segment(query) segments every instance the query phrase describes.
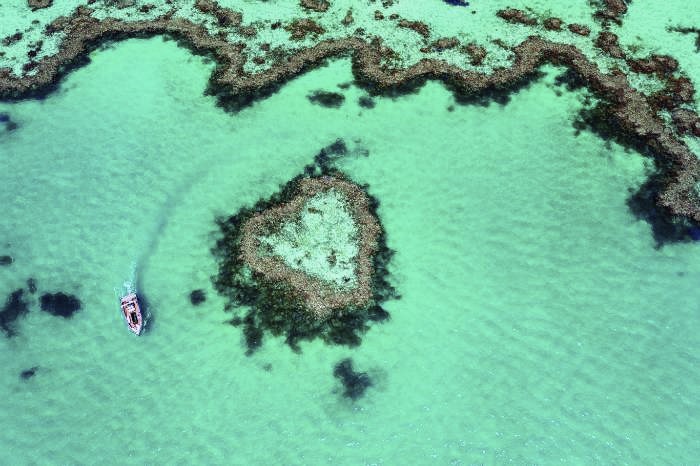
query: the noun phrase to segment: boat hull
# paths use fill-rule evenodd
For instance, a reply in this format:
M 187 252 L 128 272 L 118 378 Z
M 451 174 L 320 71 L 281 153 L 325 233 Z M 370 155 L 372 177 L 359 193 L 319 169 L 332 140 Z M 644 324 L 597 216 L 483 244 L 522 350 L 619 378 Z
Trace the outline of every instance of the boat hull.
M 122 312 L 128 327 L 131 332 L 139 336 L 143 328 L 144 323 L 143 319 L 143 315 L 141 311 L 137 296 L 135 293 L 131 293 L 121 298 L 120 303 Z

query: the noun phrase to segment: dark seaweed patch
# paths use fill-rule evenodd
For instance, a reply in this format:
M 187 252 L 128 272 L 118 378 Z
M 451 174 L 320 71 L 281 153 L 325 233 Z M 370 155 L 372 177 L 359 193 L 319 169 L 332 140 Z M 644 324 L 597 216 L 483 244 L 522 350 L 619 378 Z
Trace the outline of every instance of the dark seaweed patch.
M 16 130 L 19 126 L 16 122 L 12 120 L 11 116 L 7 113 L 2 112 L 4 113 L 0 113 L 0 124 L 4 124 L 7 131 L 12 131 Z
M 39 366 L 35 366 L 28 369 L 24 370 L 20 373 L 20 378 L 23 380 L 27 380 L 35 376 L 36 373 L 39 368 Z
M 347 155 L 348 153 L 347 145 L 343 139 L 337 139 L 336 141 L 320 150 L 318 154 L 314 158 L 314 165 L 306 167 L 305 172 L 309 175 L 316 173 L 317 169 L 327 169 L 334 159 Z
M 2 255 L 4 256 L 0 256 L 0 266 L 7 266 L 11 265 L 14 261 L 14 260 L 11 256 L 7 255 Z
M 16 331 L 14 327 L 14 322 L 21 316 L 25 315 L 29 309 L 28 304 L 24 299 L 24 289 L 17 289 L 10 294 L 6 300 L 5 304 L 0 314 L 0 327 L 8 338 L 16 335 Z
M 40 299 L 40 305 L 42 310 L 55 316 L 59 316 L 65 318 L 70 318 L 76 312 L 81 309 L 82 303 L 76 296 L 66 294 L 62 292 L 59 292 L 54 294 L 48 293 L 43 294 Z
M 345 99 L 344 95 L 340 94 L 340 93 L 324 91 L 320 90 L 316 90 L 307 96 L 308 100 L 313 103 L 319 105 L 329 108 L 338 108 L 344 103 Z
M 369 109 L 371 109 L 375 107 L 375 101 L 369 96 L 361 96 L 359 99 L 359 105 L 364 108 Z
M 364 372 L 356 372 L 353 368 L 353 361 L 349 358 L 345 358 L 335 365 L 333 373 L 335 377 L 339 379 L 344 387 L 343 396 L 354 401 L 361 397 L 368 387 L 372 386 L 372 382 L 368 374 Z
M 190 294 L 190 298 L 191 304 L 196 306 L 206 301 L 206 295 L 203 289 L 197 289 L 193 290 Z
M 252 353 L 262 345 L 263 331 L 256 321 L 255 317 L 255 313 L 251 312 L 243 319 L 244 329 L 243 331 L 246 343 L 247 349 L 246 355 L 250 356 Z
M 688 233 L 690 237 L 693 241 L 700 241 L 700 227 L 693 226 L 688 229 Z

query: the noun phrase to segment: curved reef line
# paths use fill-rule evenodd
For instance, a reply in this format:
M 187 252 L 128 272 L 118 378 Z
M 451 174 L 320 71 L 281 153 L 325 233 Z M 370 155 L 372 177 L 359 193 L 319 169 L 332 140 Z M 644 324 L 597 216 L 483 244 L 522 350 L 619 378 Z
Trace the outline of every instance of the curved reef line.
M 406 69 L 388 68 L 381 61 L 395 53 L 376 38 L 369 42 L 358 37 L 325 40 L 276 62 L 267 70 L 255 74 L 245 73 L 243 66 L 247 59 L 240 44 L 232 44 L 189 20 L 173 17 L 174 11 L 154 19 L 128 22 L 115 19 L 98 20 L 91 16 L 93 10 L 80 6 L 71 16 L 54 21 L 66 34 L 58 53 L 27 64 L 23 77 L 15 77 L 9 69 L 0 69 L 0 99 L 10 100 L 42 95 L 51 91 L 61 77 L 71 70 L 88 62 L 87 54 L 98 47 L 102 42 L 168 34 L 195 53 L 211 55 L 218 64 L 210 79 L 206 93 L 217 96 L 220 104 L 231 110 L 237 110 L 276 91 L 281 84 L 331 58 L 350 55 L 354 74 L 358 83 L 376 94 L 389 94 L 413 90 L 429 79 L 441 81 L 459 97 L 468 99 L 494 92 L 504 92 L 532 78 L 544 63 L 566 66 L 593 92 L 608 103 L 602 107 L 607 124 L 617 133 L 649 149 L 663 173 L 664 182 L 656 204 L 670 217 L 700 222 L 700 194 L 698 188 L 700 169 L 698 159 L 657 114 L 660 107 L 630 86 L 625 74 L 617 69 L 608 74 L 603 73 L 576 46 L 551 42 L 533 34 L 512 49 L 515 58 L 511 67 L 497 69 L 489 75 L 475 71 L 465 70 L 437 59 L 423 59 Z M 669 79 L 667 86 L 669 93 L 677 82 Z

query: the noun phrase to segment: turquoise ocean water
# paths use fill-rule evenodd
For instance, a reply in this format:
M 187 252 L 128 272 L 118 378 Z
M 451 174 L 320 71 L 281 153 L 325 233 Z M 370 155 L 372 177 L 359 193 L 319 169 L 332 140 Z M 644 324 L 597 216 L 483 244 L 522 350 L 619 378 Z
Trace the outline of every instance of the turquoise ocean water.
M 84 308 L 69 321 L 40 312 L 35 298 L 14 339 L 0 338 L 0 464 L 697 464 L 700 459 L 700 372 L 699 368 L 700 250 L 696 244 L 677 244 L 655 249 L 649 226 L 633 218 L 624 201 L 647 177 L 649 161 L 585 131 L 576 136 L 571 121 L 582 104 L 578 93 L 554 94 L 555 67 L 504 105 L 460 106 L 440 84 L 430 82 L 415 95 L 378 99 L 373 110 L 358 106 L 362 90 L 351 86 L 341 109 L 313 106 L 305 96 L 316 89 L 339 91 L 338 84 L 352 80 L 349 61 L 341 59 L 292 81 L 276 94 L 233 116 L 202 95 L 213 65 L 162 39 L 131 40 L 92 55 L 92 64 L 71 74 L 50 98 L 0 105 L 20 125 L 14 132 L 0 131 L 0 254 L 11 254 L 16 262 L 0 269 L 0 298 L 35 277 L 40 291 L 76 293 Z M 267 337 L 261 350 L 247 358 L 240 330 L 224 324 L 229 317 L 209 283 L 217 268 L 210 251 L 217 234 L 214 219 L 271 194 L 338 137 L 367 156 L 348 157 L 337 164 L 356 181 L 369 183 L 395 254 L 391 280 L 403 298 L 387 303 L 392 320 L 372 327 L 359 348 L 329 347 L 320 342 L 304 343 L 299 356 L 277 339 Z M 136 274 L 154 316 L 149 334 L 137 339 L 126 330 L 113 292 Z M 375 383 L 355 404 L 343 398 L 332 366 L 346 356 Z M 209 300 L 197 308 L 189 303 L 190 290 L 205 288 Z M 32 380 L 20 380 L 20 371 L 40 366 Z

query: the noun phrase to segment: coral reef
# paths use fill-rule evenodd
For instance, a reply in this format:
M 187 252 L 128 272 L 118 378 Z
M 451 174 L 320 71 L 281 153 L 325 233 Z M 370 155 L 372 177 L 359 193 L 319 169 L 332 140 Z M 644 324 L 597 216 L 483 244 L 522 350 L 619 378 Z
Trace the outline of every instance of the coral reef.
M 230 307 L 246 306 L 250 310 L 243 316 L 237 315 L 229 322 L 235 326 L 242 326 L 249 355 L 260 346 L 265 330 L 277 336 L 284 335 L 288 344 L 298 352 L 300 340 L 319 338 L 334 344 L 356 345 L 360 343 L 360 334 L 369 329 L 369 322 L 385 320 L 389 316 L 380 303 L 397 296 L 387 280 L 387 264 L 392 254 L 385 244 L 385 235 L 376 215 L 377 203 L 364 190 L 330 167 L 334 158 L 348 152 L 343 142 L 337 142 L 319 152 L 314 164 L 306 167 L 303 173 L 282 187 L 280 192 L 228 218 L 218 220 L 222 235 L 213 251 L 219 259 L 220 271 L 214 282 L 217 291 L 230 299 Z
M 85 63 L 87 54 L 106 40 L 163 35 L 172 36 L 195 53 L 206 54 L 218 62 L 206 92 L 216 96 L 223 107 L 235 111 L 274 92 L 288 80 L 323 63 L 330 58 L 350 55 L 357 83 L 374 95 L 412 92 L 428 79 L 443 81 L 461 101 L 477 101 L 502 97 L 536 77 L 539 66 L 549 63 L 566 67 L 604 103 L 598 116 L 627 137 L 636 139 L 656 161 L 665 176 L 655 204 L 662 216 L 671 220 L 700 222 L 700 200 L 695 186 L 700 180 L 700 169 L 697 158 L 677 135 L 675 127 L 664 121 L 658 111 L 669 110 L 684 129 L 683 121 L 692 121 L 692 116 L 679 110 L 695 113 L 692 109 L 679 106 L 691 104 L 694 90 L 689 80 L 666 68 L 655 59 L 636 58 L 630 64 L 641 72 L 652 66 L 664 80 L 664 89 L 649 98 L 631 85 L 624 72 L 616 67 L 606 74 L 575 45 L 551 42 L 533 34 L 514 47 L 502 44 L 513 57 L 510 65 L 496 68 L 489 74 L 463 68 L 435 58 L 426 58 L 406 67 L 387 65 L 398 56 L 378 38 L 364 38 L 367 34 L 359 29 L 347 37 L 321 40 L 269 61 L 270 68 L 254 73 L 244 71 L 248 57 L 243 51 L 245 44 L 231 42 L 223 34 L 213 34 L 201 25 L 174 15 L 174 10 L 147 20 L 124 21 L 112 18 L 97 19 L 90 8 L 82 6 L 69 16 L 55 20 L 48 29 L 64 33 L 58 53 L 31 60 L 24 66 L 24 74 L 16 77 L 10 69 L 0 69 L 0 99 L 16 99 L 42 95 L 52 90 L 62 75 Z M 294 40 L 314 38 L 326 30 L 307 17 L 290 22 L 286 27 Z M 604 23 L 619 21 L 627 9 L 623 1 L 604 1 L 596 16 Z M 629 61 L 613 34 L 605 29 L 594 41 L 611 56 Z M 537 27 L 537 20 L 522 11 L 509 8 L 498 13 L 506 21 Z M 430 27 L 423 22 L 400 19 L 395 23 L 398 28 L 410 28 L 427 40 L 430 36 Z M 591 34 L 588 26 L 568 24 L 569 30 L 582 35 Z M 484 59 L 475 47 L 470 54 L 473 63 L 478 64 Z M 271 29 L 283 27 L 280 21 L 270 25 Z
M 361 96 L 358 100 L 358 104 L 363 108 L 369 109 L 374 108 L 376 104 L 372 98 L 368 96 Z
M 691 134 L 696 137 L 700 137 L 700 117 L 694 112 L 684 109 L 679 109 L 673 112 L 672 117 L 674 123 L 679 133 L 683 135 L 687 134 Z
M 458 39 L 454 37 L 447 38 L 441 38 L 434 41 L 430 43 L 428 47 L 421 48 L 421 52 L 430 52 L 428 51 L 440 52 L 458 47 L 460 43 Z
M 537 25 L 537 20 L 527 15 L 524 11 L 518 9 L 510 8 L 505 9 L 497 11 L 497 16 L 510 23 L 516 24 L 520 24 L 532 26 Z
M 369 376 L 366 372 L 358 372 L 354 370 L 352 361 L 350 358 L 346 358 L 336 364 L 333 371 L 334 377 L 340 380 L 343 386 L 343 396 L 354 401 L 363 396 L 367 388 L 372 387 L 372 382 Z
M 607 25 L 610 21 L 620 25 L 622 24 L 621 18 L 627 11 L 627 6 L 624 0 L 602 0 L 602 6 L 595 12 L 594 16 L 598 19 L 602 20 L 603 24 Z
M 27 2 L 32 11 L 35 11 L 41 9 L 47 8 L 51 6 L 53 2 L 53 0 L 28 0 Z
M 614 58 L 625 58 L 625 54 L 620 47 L 618 43 L 618 37 L 614 34 L 610 32 L 606 31 L 601 31 L 595 41 L 595 45 L 610 56 Z
M 195 306 L 197 306 L 201 304 L 206 301 L 206 295 L 203 289 L 196 289 L 191 292 L 189 296 L 191 304 Z
M 197 0 L 194 7 L 201 12 L 206 14 L 210 14 L 216 17 L 219 25 L 221 26 L 230 27 L 230 26 L 237 27 L 241 25 L 243 17 L 242 13 L 234 11 L 228 8 L 222 7 L 215 0 Z
M 445 2 L 446 3 L 453 6 L 460 6 L 464 7 L 469 6 L 469 2 L 468 2 L 465 0 L 444 0 Z
M 305 9 L 313 11 L 322 13 L 328 10 L 330 3 L 326 0 L 300 0 L 300 5 Z
M 23 380 L 28 380 L 35 376 L 39 368 L 39 366 L 34 366 L 30 368 L 25 370 L 23 370 L 20 374 L 20 378 Z
M 307 35 L 316 36 L 326 32 L 324 28 L 316 22 L 307 18 L 302 19 L 297 19 L 293 21 L 288 25 L 283 28 L 290 33 L 290 37 L 292 40 L 299 41 L 306 39 Z
M 559 31 L 562 29 L 563 21 L 560 19 L 555 17 L 552 17 L 545 19 L 543 23 L 544 27 L 548 30 Z
M 482 64 L 487 55 L 487 52 L 485 48 L 474 43 L 470 43 L 463 48 L 464 52 L 468 54 L 470 58 L 470 63 L 474 66 L 478 66 Z
M 427 39 L 430 35 L 430 30 L 429 26 L 425 23 L 420 21 L 410 21 L 405 19 L 401 19 L 397 24 L 397 27 L 403 28 L 410 29 L 414 31 L 423 37 Z
M 310 102 L 326 107 L 333 108 L 337 108 L 341 106 L 344 102 L 345 98 L 342 94 L 338 93 L 318 90 L 316 90 L 307 96 L 307 97 Z
M 41 296 L 40 301 L 40 305 L 42 310 L 55 316 L 59 316 L 64 318 L 68 318 L 72 317 L 74 313 L 81 309 L 82 304 L 77 297 L 61 292 L 56 293 L 46 293 Z
M 589 27 L 584 25 L 573 23 L 567 26 L 568 30 L 572 32 L 579 35 L 584 36 L 589 36 L 591 31 Z
M 357 186 L 341 178 L 337 173 L 335 177 L 327 176 L 303 178 L 296 181 L 294 189 L 296 196 L 277 206 L 255 215 L 243 225 L 241 235 L 241 258 L 254 274 L 259 274 L 265 282 L 287 282 L 292 293 L 301 298 L 305 307 L 317 318 L 326 318 L 336 309 L 352 306 L 357 307 L 365 306 L 371 299 L 372 258 L 377 248 L 377 238 L 381 230 L 379 225 L 369 210 L 368 199 Z M 338 210 L 348 209 L 351 221 L 355 222 L 358 232 L 352 231 L 348 236 L 357 238 L 357 251 L 345 260 L 354 262 L 354 277 L 342 276 L 340 282 L 315 276 L 307 270 L 300 269 L 280 260 L 278 254 L 260 254 L 260 248 L 273 248 L 281 239 L 265 237 L 269 232 L 282 229 L 285 220 L 306 214 L 302 209 L 306 209 L 310 215 L 337 217 Z M 335 202 L 333 212 L 322 211 L 315 205 L 327 202 L 329 197 Z M 296 242 L 303 241 L 300 237 L 304 234 L 295 228 L 291 233 L 284 232 Z M 336 249 L 328 254 L 327 260 L 331 267 L 336 265 Z M 333 231 L 322 232 L 327 236 L 332 234 L 334 241 L 341 224 L 335 221 Z M 348 288 L 343 285 L 351 281 L 353 286 Z M 317 240 L 314 244 L 317 251 L 320 245 Z M 335 244 L 341 249 L 343 244 Z M 314 203 L 318 198 L 323 200 Z
M 24 298 L 24 289 L 17 289 L 9 295 L 0 313 L 0 328 L 8 338 L 16 335 L 14 324 L 17 319 L 27 313 L 29 309 L 28 304 Z

